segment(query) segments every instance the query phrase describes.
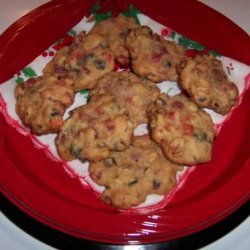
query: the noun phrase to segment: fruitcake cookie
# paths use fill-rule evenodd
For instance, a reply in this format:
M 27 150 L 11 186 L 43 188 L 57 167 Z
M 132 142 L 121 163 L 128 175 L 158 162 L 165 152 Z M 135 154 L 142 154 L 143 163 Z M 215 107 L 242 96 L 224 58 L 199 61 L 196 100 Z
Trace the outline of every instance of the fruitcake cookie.
M 238 94 L 238 90 L 235 84 L 229 80 L 226 74 L 223 69 L 222 62 L 212 56 L 204 55 L 198 55 L 197 57 L 191 58 L 186 59 L 181 65 L 180 70 L 180 83 L 182 87 L 186 90 L 192 99 L 198 106 L 203 108 L 205 107 L 210 108 L 219 113 L 224 115 L 224 114 L 228 113 L 235 104 L 237 100 Z
M 212 120 L 209 114 L 198 108 L 196 104 L 183 95 L 178 95 L 171 97 L 163 93 L 160 98 L 156 100 L 155 104 L 149 108 L 149 114 L 151 134 L 153 139 L 161 146 L 166 156 L 171 160 L 176 163 L 190 165 L 206 162 L 211 159 L 211 152 L 213 140 L 215 135 L 215 131 Z
M 32 78 L 23 83 L 19 83 L 15 88 L 16 108 L 16 112 L 24 125 L 31 129 L 32 133 L 39 135 L 51 133 L 59 131 L 63 124 L 63 115 L 67 107 L 68 107 L 73 103 L 75 94 L 74 93 L 73 82 L 68 79 L 59 79 L 53 76 L 49 76 L 47 77 L 42 77 Z
M 157 34 L 152 31 L 149 27 L 145 26 L 141 26 L 141 27 L 131 30 L 128 35 L 126 39 L 126 46 L 129 52 L 132 59 L 132 68 L 135 73 L 146 78 L 155 82 L 161 82 L 165 80 L 176 81 L 178 80 L 178 76 L 177 67 L 185 56 L 184 50 L 181 46 L 174 42 L 165 40 L 164 38 Z
M 135 28 L 139 26 L 132 17 L 125 17 L 125 16 L 121 14 L 117 17 L 115 17 L 107 19 L 95 25 L 90 32 L 91 33 L 97 33 L 103 35 L 106 39 L 110 48 L 114 54 L 116 61 L 123 65 L 128 65 L 129 63 L 129 55 L 127 50 L 125 47 L 125 40 L 127 35 L 130 30 Z
M 147 113 L 146 112 L 149 105 L 152 102 L 159 96 L 159 90 L 154 83 L 144 78 L 141 78 L 130 72 L 124 71 L 119 72 L 113 72 L 104 76 L 100 79 L 98 81 L 95 88 L 90 91 L 91 96 L 108 93 L 115 95 L 120 107 L 127 109 L 130 120 L 136 125 L 144 123 L 148 123 Z
M 112 152 L 109 157 L 98 163 L 91 163 L 89 167 L 90 176 L 97 184 L 105 186 L 105 190 L 101 198 L 107 203 L 121 209 L 125 209 L 136 206 L 145 201 L 148 194 L 165 194 L 173 188 L 176 184 L 176 172 L 181 169 L 180 166 L 173 163 L 167 160 L 159 146 L 147 136 L 134 137 L 132 143 L 128 149 L 122 152 Z
M 110 95 L 101 95 L 99 96 L 95 96 L 91 98 L 90 102 L 73 110 L 71 117 L 66 120 L 55 141 L 59 153 L 63 160 L 84 159 L 92 161 L 99 161 L 108 157 L 111 150 L 123 151 L 128 147 L 131 141 L 131 137 L 133 132 L 133 125 L 129 120 L 126 114 L 127 111 L 120 108 L 114 96 Z
M 113 54 L 109 48 L 104 36 L 97 34 L 85 34 L 85 32 L 81 32 L 78 36 L 76 36 L 73 43 L 69 47 L 61 48 L 56 55 L 48 65 L 44 68 L 43 73 L 46 75 L 56 74 L 55 75 L 64 77 L 68 77 L 74 80 L 75 91 L 83 89 L 90 89 L 94 86 L 94 82 L 99 78 L 108 73 L 112 71 L 114 67 L 114 59 Z

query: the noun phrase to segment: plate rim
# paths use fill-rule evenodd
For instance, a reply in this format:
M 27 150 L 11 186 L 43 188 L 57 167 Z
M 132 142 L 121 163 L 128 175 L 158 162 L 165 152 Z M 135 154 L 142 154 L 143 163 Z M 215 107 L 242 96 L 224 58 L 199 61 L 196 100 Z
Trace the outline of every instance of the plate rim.
M 19 203 L 12 198 L 11 190 L 9 194 L 3 186 L 3 182 L 5 181 L 1 181 L 0 185 L 0 189 L 8 198 L 12 199 L 12 202 L 16 204 L 18 207 L 22 207 L 22 210 L 25 210 L 25 212 L 29 214 L 33 217 L 41 221 L 41 218 L 39 219 L 37 213 L 32 214 L 28 209 L 26 211 L 26 208 L 28 208 L 28 205 L 24 203 L 22 204 L 24 205 L 18 204 Z M 241 202 L 240 200 L 240 203 L 235 205 L 234 207 L 230 209 L 223 215 L 221 215 L 221 218 L 227 217 L 226 216 L 234 211 L 245 202 L 249 199 L 249 193 L 250 192 L 246 193 L 246 198 L 245 196 Z M 213 224 L 214 223 L 218 221 L 218 220 L 214 222 L 210 222 L 212 223 L 206 226 L 208 226 Z M 146 240 L 142 240 L 146 243 L 148 243 L 149 242 L 145 239 Z M 194 229 L 193 233 L 194 232 L 199 231 Z M 53 227 L 54 226 L 55 228 L 55 225 L 49 225 Z M 118 242 L 119 242 L 119 240 L 115 241 Z M 154 241 L 157 242 L 158 240 Z M 14 194 L 13 198 L 15 196 Z M 48 224 L 48 222 L 45 223 Z M 124 240 L 125 239 L 121 240 L 124 241 Z M 134 239 L 131 240 L 134 241 Z M 107 242 L 110 243 L 110 241 Z M 129 242 L 130 241 L 126 242 L 129 243 Z M 42 221 L 44 222 L 43 219 Z M 149 240 L 151 240 L 150 238 Z M 60 228 L 59 229 L 60 231 Z

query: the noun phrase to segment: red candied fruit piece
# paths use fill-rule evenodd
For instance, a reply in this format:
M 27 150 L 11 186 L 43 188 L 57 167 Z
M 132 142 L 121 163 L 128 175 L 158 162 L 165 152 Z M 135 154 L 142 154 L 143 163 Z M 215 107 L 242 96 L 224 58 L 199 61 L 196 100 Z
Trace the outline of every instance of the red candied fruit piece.
M 171 106 L 173 107 L 171 108 L 175 108 L 182 109 L 184 108 L 184 104 L 182 102 L 178 101 L 174 101 Z
M 194 127 L 190 124 L 183 124 L 183 129 L 184 135 L 192 135 L 194 131 Z

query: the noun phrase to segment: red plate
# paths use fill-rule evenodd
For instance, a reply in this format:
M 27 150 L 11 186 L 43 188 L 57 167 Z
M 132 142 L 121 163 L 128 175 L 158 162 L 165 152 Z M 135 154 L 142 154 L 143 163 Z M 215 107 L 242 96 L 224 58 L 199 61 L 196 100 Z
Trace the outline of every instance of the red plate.
M 0 191 L 17 206 L 32 217 L 58 230 L 77 237 L 101 242 L 125 244 L 132 243 L 151 243 L 175 239 L 204 229 L 226 217 L 250 198 L 250 184 L 249 180 L 250 164 L 250 116 L 250 88 L 244 94 L 240 104 L 233 112 L 231 117 L 224 125 L 214 144 L 212 161 L 197 168 L 186 178 L 185 183 L 169 202 L 167 207 L 149 214 L 135 214 L 121 213 L 99 201 L 91 190 L 83 187 L 78 178 L 72 178 L 64 170 L 61 162 L 51 161 L 44 150 L 35 148 L 30 136 L 21 135 L 13 126 L 8 125 L 2 113 L 0 113 L 0 160 L 1 164 L 0 179 Z M 0 38 L 0 46 L 2 53 L 0 57 L 0 68 L 7 70 L 1 72 L 0 81 L 6 80 L 31 61 L 52 43 L 52 41 L 61 36 L 78 22 L 92 5 L 94 1 L 81 0 L 59 1 L 55 0 L 35 10 L 9 28 Z M 249 45 L 249 36 L 226 18 L 197 1 L 167 1 L 153 0 L 154 4 L 150 1 L 132 0 L 132 4 L 146 14 L 165 25 L 226 55 L 250 64 Z M 124 8 L 124 1 L 116 1 L 118 5 L 114 5 L 112 1 L 105 1 L 106 7 L 118 8 Z M 15 48 L 21 54 L 16 59 Z M 232 43 L 227 43 L 228 39 L 234 39 Z M 9 65 L 8 70 L 2 65 Z M 214 41 L 215 33 L 217 37 Z

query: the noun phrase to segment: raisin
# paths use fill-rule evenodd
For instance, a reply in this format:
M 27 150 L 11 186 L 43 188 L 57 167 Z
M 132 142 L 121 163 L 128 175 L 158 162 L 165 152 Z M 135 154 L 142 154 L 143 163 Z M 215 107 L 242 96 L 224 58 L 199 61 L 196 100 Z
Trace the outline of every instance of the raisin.
M 155 102 L 155 103 L 158 107 L 162 107 L 166 105 L 166 104 L 165 100 L 164 100 L 160 98 L 158 98 Z
M 129 186 L 131 186 L 137 183 L 138 183 L 139 180 L 136 178 L 135 179 L 129 182 L 128 185 Z
M 77 158 L 81 158 L 82 150 L 82 148 L 77 145 L 72 145 L 70 148 L 70 154 Z
M 95 63 L 96 69 L 101 70 L 105 69 L 106 65 L 106 62 L 102 60 L 96 60 Z
M 170 61 L 166 60 L 163 62 L 163 66 L 169 68 L 173 65 L 172 64 Z
M 200 141 L 206 141 L 207 139 L 207 134 L 201 131 L 198 132 L 193 135 Z
M 104 160 L 104 165 L 107 167 L 112 167 L 116 165 L 117 165 L 117 163 L 115 159 L 116 158 L 111 157 Z
M 153 180 L 153 189 L 155 190 L 160 188 L 161 184 L 162 183 L 157 180 Z
M 203 102 L 207 100 L 205 97 L 201 97 L 197 100 L 200 102 Z
M 91 62 L 94 58 L 96 56 L 92 53 L 88 54 L 84 57 L 85 63 Z
M 50 114 L 51 117 L 55 117 L 55 116 L 59 115 L 59 111 L 55 109 L 53 109 Z
M 44 127 L 40 124 L 36 124 L 35 127 L 38 129 L 42 129 Z

